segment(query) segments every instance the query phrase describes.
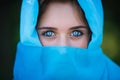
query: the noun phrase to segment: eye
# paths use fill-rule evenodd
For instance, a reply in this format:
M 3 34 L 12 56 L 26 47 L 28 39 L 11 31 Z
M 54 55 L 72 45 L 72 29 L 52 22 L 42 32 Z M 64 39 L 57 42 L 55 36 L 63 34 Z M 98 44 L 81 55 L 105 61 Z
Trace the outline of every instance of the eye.
M 46 31 L 42 33 L 42 36 L 48 37 L 52 37 L 56 35 L 55 34 L 53 31 Z
M 73 32 L 69 35 L 72 37 L 79 37 L 83 35 L 83 33 L 82 32 L 78 30 L 73 30 L 75 31 L 71 31 Z

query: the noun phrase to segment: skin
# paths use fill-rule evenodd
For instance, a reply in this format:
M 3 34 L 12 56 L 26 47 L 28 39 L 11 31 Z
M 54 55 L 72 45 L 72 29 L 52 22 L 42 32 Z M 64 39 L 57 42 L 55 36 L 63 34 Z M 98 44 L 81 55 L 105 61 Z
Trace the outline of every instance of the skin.
M 89 30 L 88 26 L 84 18 L 82 17 L 83 15 L 81 11 L 77 10 L 73 4 L 69 3 L 70 2 L 66 3 L 53 2 L 48 5 L 47 6 L 47 7 L 43 15 L 40 17 L 37 28 L 38 32 L 39 38 L 43 46 L 69 46 L 83 48 L 87 48 L 89 41 L 90 37 Z

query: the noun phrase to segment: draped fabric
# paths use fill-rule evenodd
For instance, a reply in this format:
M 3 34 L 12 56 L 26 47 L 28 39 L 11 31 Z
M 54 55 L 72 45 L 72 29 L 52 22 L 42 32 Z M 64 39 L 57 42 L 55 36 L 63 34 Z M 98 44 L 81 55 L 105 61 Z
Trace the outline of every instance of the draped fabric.
M 40 42 L 35 28 L 37 20 L 39 9 L 38 1 L 36 0 L 23 0 L 21 10 L 20 30 L 20 40 L 17 47 L 16 57 L 14 67 L 14 80 L 90 80 L 88 79 L 95 80 L 120 80 L 120 67 L 117 65 L 112 61 L 103 53 L 101 48 L 100 47 L 102 42 L 103 32 L 103 11 L 102 7 L 101 0 L 78 0 L 78 2 L 80 6 L 83 10 L 88 23 L 90 28 L 92 32 L 92 37 L 87 49 L 81 48 L 77 48 L 65 46 L 62 47 L 58 46 L 47 47 L 43 47 Z

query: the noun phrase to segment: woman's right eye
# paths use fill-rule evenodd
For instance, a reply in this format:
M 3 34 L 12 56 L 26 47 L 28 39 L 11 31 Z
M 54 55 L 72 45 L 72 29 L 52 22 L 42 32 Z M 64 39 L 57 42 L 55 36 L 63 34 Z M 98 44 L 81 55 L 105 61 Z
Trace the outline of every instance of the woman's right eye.
M 48 37 L 52 37 L 56 35 L 55 34 L 53 31 L 46 31 L 42 33 L 42 36 Z

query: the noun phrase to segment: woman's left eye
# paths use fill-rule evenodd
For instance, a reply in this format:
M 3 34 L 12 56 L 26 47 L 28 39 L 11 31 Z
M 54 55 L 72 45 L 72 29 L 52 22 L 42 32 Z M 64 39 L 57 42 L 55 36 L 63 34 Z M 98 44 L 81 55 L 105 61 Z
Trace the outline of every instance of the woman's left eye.
M 75 37 L 79 37 L 83 35 L 83 33 L 81 31 L 77 30 L 73 31 L 72 32 L 70 35 L 70 36 Z

